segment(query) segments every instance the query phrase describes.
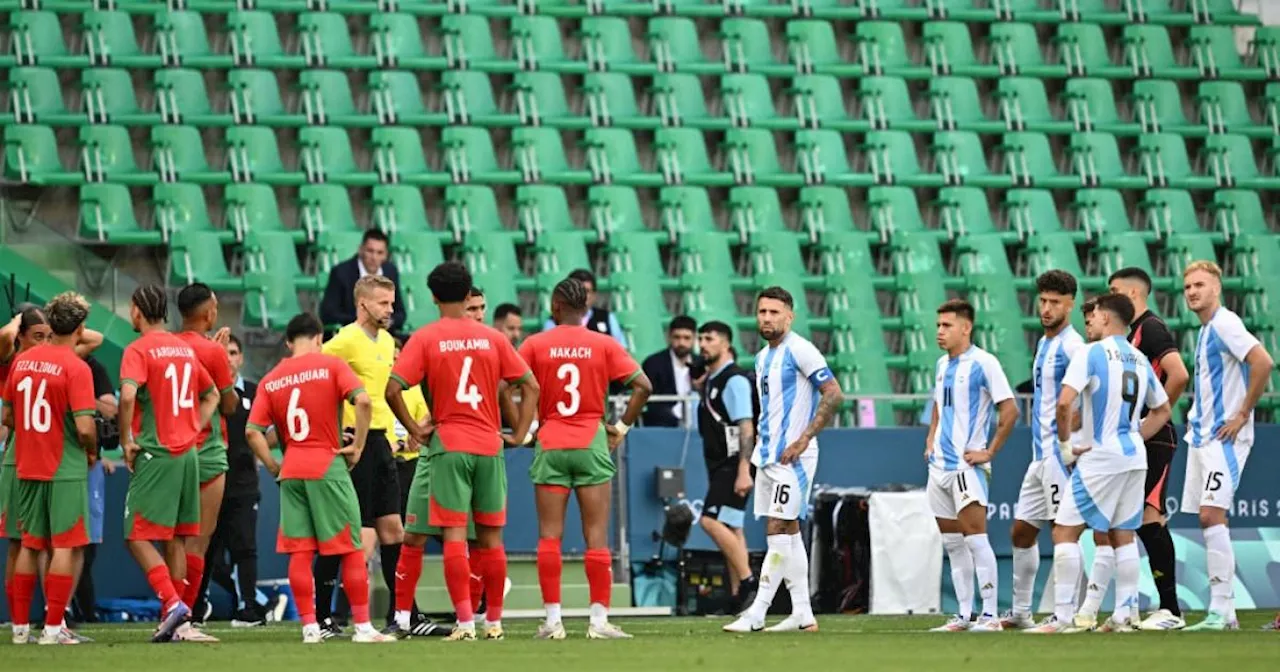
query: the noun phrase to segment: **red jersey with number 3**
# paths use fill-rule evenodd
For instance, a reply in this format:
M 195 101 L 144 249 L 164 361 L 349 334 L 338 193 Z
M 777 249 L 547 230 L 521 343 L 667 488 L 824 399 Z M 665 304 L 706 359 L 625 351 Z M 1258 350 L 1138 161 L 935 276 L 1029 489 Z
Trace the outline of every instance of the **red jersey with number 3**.
M 231 372 L 229 357 L 225 348 L 203 334 L 195 332 L 185 331 L 176 335 L 194 348 L 197 358 L 208 373 L 219 394 L 234 388 L 235 380 Z M 225 417 L 216 412 L 214 418 L 198 435 L 197 446 L 203 447 L 208 443 L 211 436 L 225 448 L 226 442 L 226 428 Z
M 446 451 L 492 456 L 499 454 L 502 447 L 500 417 L 497 393 L 500 380 L 519 381 L 530 375 L 529 368 L 503 334 L 492 328 L 469 319 L 459 318 L 443 318 L 414 332 L 401 352 L 391 374 L 407 389 L 426 380 L 427 399 L 439 439 Z
M 323 478 L 334 460 L 341 445 L 339 429 L 344 400 L 354 401 L 354 397 L 363 390 L 363 385 L 350 366 L 337 357 L 318 353 L 311 353 L 283 360 L 260 381 L 247 425 L 264 432 L 268 426 L 275 426 L 286 450 L 280 478 L 314 480 Z
M 213 381 L 190 345 L 173 333 L 154 331 L 142 335 L 124 350 L 120 367 L 121 388 L 130 383 L 137 388 L 137 400 L 133 421 L 135 440 L 142 449 L 153 452 L 166 451 L 172 454 L 181 454 L 195 447 L 202 428 L 198 399 L 213 388 Z
M 640 367 L 618 342 L 610 336 L 575 325 L 562 325 L 529 337 L 521 346 L 520 355 L 530 366 L 540 387 L 538 444 L 543 450 L 582 449 L 589 447 L 601 428 L 605 415 L 609 383 L 614 380 L 628 381 L 640 372 Z
M 41 481 L 87 479 L 87 457 L 80 448 L 75 427 L 75 415 L 92 415 L 96 411 L 91 370 L 70 347 L 47 344 L 34 347 L 14 358 L 3 391 L 3 402 L 12 410 L 14 424 L 12 449 L 15 453 L 18 478 Z

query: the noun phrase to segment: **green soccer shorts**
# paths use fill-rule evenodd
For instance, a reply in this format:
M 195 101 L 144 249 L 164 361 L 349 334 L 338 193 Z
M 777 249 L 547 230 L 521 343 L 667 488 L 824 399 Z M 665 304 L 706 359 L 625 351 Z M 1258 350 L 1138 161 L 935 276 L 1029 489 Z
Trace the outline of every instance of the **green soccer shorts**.
M 21 532 L 18 522 L 18 510 L 15 483 L 17 478 L 15 465 L 0 465 L 0 534 L 2 538 L 16 541 L 21 539 Z
M 226 444 L 216 443 L 211 443 L 197 450 L 198 464 L 198 478 L 201 489 L 219 477 L 229 470 Z M 215 416 L 213 422 L 218 422 L 219 418 Z
M 347 472 L 345 460 L 336 459 L 321 480 L 285 479 L 280 481 L 280 524 L 277 537 L 277 552 L 286 554 L 303 551 L 317 551 L 322 555 L 344 555 L 361 549 L 361 518 L 356 491 Z
M 22 532 L 22 546 L 34 550 L 78 548 L 90 544 L 86 525 L 89 518 L 88 480 L 44 481 L 18 479 L 14 485 L 17 495 L 19 524 Z
M 198 536 L 200 528 L 200 501 L 198 456 L 194 449 L 175 455 L 163 450 L 154 453 L 144 449 L 136 458 L 126 498 L 125 515 L 125 538 L 131 541 L 166 541 L 178 537 Z
M 616 473 L 616 467 L 609 452 L 605 433 L 602 429 L 593 439 L 590 445 L 582 449 L 549 449 L 537 448 L 529 473 L 532 481 L 537 486 L 548 486 L 572 489 L 611 482 Z
M 405 506 L 405 532 L 413 534 L 419 534 L 438 538 L 443 535 L 442 527 L 430 524 L 430 487 L 432 479 L 431 459 L 425 454 L 418 458 Z M 473 514 L 467 517 L 467 540 L 476 540 L 475 521 Z

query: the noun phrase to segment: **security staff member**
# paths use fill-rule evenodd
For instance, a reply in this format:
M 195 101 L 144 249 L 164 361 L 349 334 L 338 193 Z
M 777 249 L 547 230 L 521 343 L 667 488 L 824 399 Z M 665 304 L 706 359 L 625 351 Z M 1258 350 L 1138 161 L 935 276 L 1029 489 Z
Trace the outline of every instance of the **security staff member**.
M 756 579 L 751 572 L 743 527 L 747 498 L 753 486 L 753 474 L 750 459 L 755 443 L 755 421 L 758 414 L 758 405 L 751 372 L 735 365 L 732 354 L 732 331 L 724 322 L 712 321 L 701 325 L 698 336 L 701 353 L 706 362 L 707 372 L 701 381 L 701 401 L 698 406 L 698 426 L 702 441 L 708 477 L 708 491 L 704 499 L 700 525 L 722 551 L 730 571 L 731 588 L 738 606 L 749 604 L 756 591 Z

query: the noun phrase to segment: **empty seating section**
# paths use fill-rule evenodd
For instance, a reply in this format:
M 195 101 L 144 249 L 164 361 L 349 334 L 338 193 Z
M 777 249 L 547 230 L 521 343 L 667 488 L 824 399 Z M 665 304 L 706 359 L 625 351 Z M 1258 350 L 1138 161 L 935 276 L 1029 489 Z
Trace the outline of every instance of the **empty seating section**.
M 1034 276 L 1057 267 L 1079 275 L 1083 294 L 1103 290 L 1110 271 L 1135 264 L 1151 272 L 1160 291 L 1158 308 L 1180 330 L 1196 326 L 1176 296 L 1182 267 L 1192 259 L 1214 258 L 1231 274 L 1229 300 L 1255 329 L 1274 339 L 1280 245 L 1272 231 L 1280 174 L 1280 33 L 1225 0 L 632 0 L 447 2 L 443 0 L 97 0 L 83 3 L 10 0 L 2 22 L 4 178 L 79 194 L 78 234 L 86 243 L 167 247 L 170 282 L 206 281 L 221 291 L 243 293 L 245 323 L 278 329 L 372 226 L 390 231 L 413 326 L 436 317 L 423 277 L 444 258 L 465 260 L 494 305 L 508 299 L 544 316 L 549 289 L 573 267 L 594 269 L 638 355 L 661 346 L 665 321 L 677 313 L 732 322 L 749 352 L 755 347 L 752 296 L 762 285 L 782 285 L 796 298 L 796 326 L 820 344 L 850 394 L 925 392 L 932 386 L 934 308 L 949 296 L 968 296 L 980 309 L 977 341 L 1000 355 L 1016 385 L 1026 379 L 1039 324 L 1034 314 Z M 880 401 L 861 409 L 883 425 L 911 418 L 920 405 Z

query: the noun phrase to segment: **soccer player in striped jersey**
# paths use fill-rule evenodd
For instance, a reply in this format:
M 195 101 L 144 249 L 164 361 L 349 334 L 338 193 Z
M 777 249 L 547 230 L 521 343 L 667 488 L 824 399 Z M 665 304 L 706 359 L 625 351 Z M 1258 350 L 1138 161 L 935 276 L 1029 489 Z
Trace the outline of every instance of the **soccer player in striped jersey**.
M 760 431 L 751 462 L 758 468 L 755 493 L 755 517 L 766 517 L 767 549 L 754 602 L 736 621 L 723 627 L 728 632 L 763 631 L 766 613 L 778 589 L 785 580 L 792 599 L 792 614 L 767 630 L 772 632 L 793 631 L 817 631 L 818 625 L 810 605 L 808 558 L 798 521 L 807 517 L 811 487 L 819 458 L 817 436 L 836 413 L 844 397 L 839 386 L 822 355 L 810 341 L 791 331 L 795 302 L 787 290 L 775 286 L 763 290 L 756 299 L 758 332 L 767 343 L 755 359 L 761 412 L 758 423 Z
M 945 352 L 937 361 L 933 396 L 934 406 L 925 453 L 929 469 L 927 492 L 951 565 L 952 576 L 960 612 L 947 623 L 933 630 L 939 632 L 973 631 L 991 632 L 1003 629 L 997 616 L 998 574 L 995 556 L 987 535 L 986 522 L 991 461 L 1005 443 L 1018 417 L 1012 389 L 997 358 L 972 343 L 975 310 L 967 301 L 956 299 L 945 302 L 937 309 L 937 345 Z M 981 591 L 982 612 L 976 623 L 970 624 L 975 574 Z M 988 431 L 993 407 L 999 415 L 995 436 L 988 440 Z
M 1013 549 L 1013 610 L 1001 623 L 1004 628 L 1022 629 L 1032 627 L 1032 600 L 1040 556 L 1037 540 L 1042 525 L 1055 518 L 1068 478 L 1068 470 L 1056 450 L 1056 407 L 1061 384 L 1072 355 L 1084 346 L 1084 340 L 1069 322 L 1077 286 L 1076 278 L 1064 271 L 1052 270 L 1039 276 L 1036 280 L 1040 318 L 1044 333 L 1038 344 L 1033 367 L 1033 399 L 1030 419 L 1033 455 L 1023 480 L 1011 533 Z
M 1187 461 L 1181 508 L 1183 513 L 1198 513 L 1204 536 L 1211 599 L 1207 619 L 1187 630 L 1224 630 L 1237 628 L 1233 597 L 1235 558 L 1226 521 L 1254 438 L 1253 413 L 1273 368 L 1273 359 L 1245 327 L 1239 316 L 1221 304 L 1221 269 L 1211 261 L 1196 261 L 1184 268 L 1183 279 L 1186 303 L 1201 321 L 1195 351 L 1193 404 L 1187 419 L 1186 439 L 1191 448 Z
M 1134 314 L 1133 304 L 1124 295 L 1108 294 L 1096 298 L 1096 307 L 1088 316 L 1091 331 L 1101 337 L 1074 355 L 1062 384 L 1057 409 L 1058 450 L 1064 462 L 1077 464 L 1071 475 L 1071 493 L 1063 499 L 1054 523 L 1055 611 L 1053 617 L 1027 632 L 1042 634 L 1079 632 L 1087 628 L 1074 618 L 1082 555 L 1078 542 L 1086 526 L 1097 532 L 1107 533 L 1116 558 L 1116 608 L 1108 624 L 1108 631 L 1133 631 L 1129 619 L 1137 613 L 1139 568 L 1135 532 L 1142 518 L 1146 464 L 1145 440 L 1160 430 L 1170 417 L 1169 401 L 1148 360 L 1125 339 Z M 1082 432 L 1079 445 L 1072 445 L 1070 425 L 1077 406 L 1081 407 Z M 1151 409 L 1145 419 L 1141 419 L 1142 408 Z

